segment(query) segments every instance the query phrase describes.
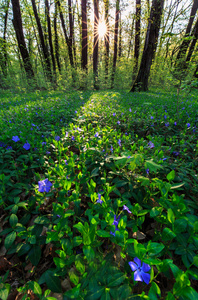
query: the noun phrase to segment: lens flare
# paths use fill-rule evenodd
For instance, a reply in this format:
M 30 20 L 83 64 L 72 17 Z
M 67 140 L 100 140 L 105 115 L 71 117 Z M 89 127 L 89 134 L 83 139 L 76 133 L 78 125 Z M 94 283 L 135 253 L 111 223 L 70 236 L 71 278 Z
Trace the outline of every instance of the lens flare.
M 98 28 L 97 27 L 98 34 L 100 39 L 104 37 L 106 35 L 107 31 L 107 26 L 105 21 L 99 21 Z

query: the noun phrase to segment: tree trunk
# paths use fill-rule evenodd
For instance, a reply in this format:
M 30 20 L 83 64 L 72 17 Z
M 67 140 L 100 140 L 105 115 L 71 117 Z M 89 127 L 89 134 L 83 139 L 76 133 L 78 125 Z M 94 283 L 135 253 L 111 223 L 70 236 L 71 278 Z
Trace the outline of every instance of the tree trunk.
M 55 2 L 55 6 L 54 21 L 54 41 L 55 55 L 57 63 L 58 68 L 60 73 L 61 73 L 61 66 L 60 61 L 59 46 L 58 38 L 57 23 L 57 11 L 58 7 L 57 6 L 57 2 Z
M 118 49 L 119 49 L 118 54 L 119 60 L 121 58 L 122 52 L 122 30 L 121 15 L 121 11 L 120 11 L 119 26 L 119 45 Z
M 146 35 L 143 53 L 142 56 L 140 67 L 136 78 L 132 86 L 131 91 L 133 92 L 137 90 L 140 91 L 147 91 L 148 89 L 148 80 L 150 72 L 151 65 L 154 58 L 157 46 L 158 39 L 160 27 L 162 13 L 164 4 L 164 0 L 153 0 L 151 10 L 149 22 Z
M 87 35 L 87 0 L 81 0 L 81 4 L 82 18 L 82 41 L 81 58 L 81 65 L 82 69 L 87 71 L 87 58 L 88 54 L 87 53 L 88 49 L 88 45 L 87 40 L 88 42 Z
M 44 59 L 44 69 L 48 79 L 51 82 L 53 82 L 53 78 L 51 70 L 51 66 L 49 54 L 47 46 L 44 39 L 44 36 L 41 24 L 40 19 L 38 15 L 37 9 L 36 5 L 35 0 L 31 0 L 34 14 L 36 20 L 39 36 L 40 41 L 42 50 L 42 52 Z
M 93 64 L 94 82 L 94 87 L 95 89 L 99 89 L 98 82 L 98 55 L 99 37 L 98 31 L 99 15 L 99 5 L 98 0 L 94 0 L 94 36 L 93 53 Z
M 180 46 L 179 51 L 177 55 L 176 61 L 175 63 L 175 67 L 177 67 L 177 65 L 180 69 L 181 60 L 185 59 L 185 56 L 190 43 L 190 39 L 187 39 L 190 35 L 191 30 L 194 19 L 198 8 L 198 1 L 196 0 L 194 0 L 193 5 L 191 10 L 191 14 L 189 20 L 186 30 L 184 38 Z
M 132 39 L 133 35 L 134 26 L 135 20 L 135 15 L 133 15 L 133 17 L 130 33 L 129 40 L 128 51 L 127 58 L 129 58 L 131 50 Z
M 120 0 L 116 0 L 116 9 L 115 20 L 114 37 L 114 48 L 113 65 L 112 71 L 111 84 L 111 88 L 115 87 L 114 86 L 114 79 L 116 67 L 117 57 L 117 52 L 118 36 L 118 32 L 119 16 L 119 8 Z
M 192 33 L 192 38 L 193 38 L 190 45 L 187 57 L 186 58 L 186 62 L 190 61 L 191 57 L 195 47 L 196 43 L 198 39 L 198 18 L 194 26 Z
M 7 66 L 8 58 L 7 49 L 6 36 L 7 28 L 8 12 L 10 1 L 11 0 L 8 0 L 5 7 L 4 24 L 3 34 L 2 41 L 0 38 L 0 41 L 2 45 L 2 51 L 0 55 L 0 63 L 4 77 L 7 77 Z
M 34 79 L 34 74 L 31 62 L 28 51 L 26 45 L 24 37 L 22 23 L 21 12 L 20 7 L 19 0 L 12 0 L 13 14 L 13 23 L 19 48 L 23 62 L 25 71 L 28 79 Z
M 50 15 L 50 11 L 49 4 L 48 0 L 45 0 L 45 5 L 47 17 L 47 23 L 48 31 L 48 35 L 50 50 L 51 58 L 53 67 L 54 81 L 56 81 L 56 66 L 54 54 L 52 39 L 51 24 Z
M 71 0 L 68 0 L 68 4 L 69 18 L 69 26 L 70 30 L 69 33 L 69 41 L 71 49 L 73 50 L 73 35 L 74 31 L 73 26 L 73 21 L 72 8 L 72 4 Z
M 109 0 L 104 0 L 105 10 L 105 18 L 107 29 L 107 31 L 105 37 L 105 77 L 106 81 L 108 80 L 108 76 L 109 60 L 109 44 L 110 40 L 109 33 Z
M 64 18 L 61 7 L 60 2 L 61 1 L 57 0 L 57 2 L 59 9 L 59 13 L 61 22 L 64 35 L 65 39 L 68 49 L 69 58 L 70 62 L 72 68 L 74 68 L 74 62 L 73 57 L 72 48 L 70 44 L 68 36 L 66 30 L 65 21 L 64 23 Z
M 136 0 L 136 12 L 135 29 L 135 41 L 134 58 L 134 65 L 133 74 L 134 80 L 136 75 L 136 74 L 138 70 L 138 64 L 140 49 L 140 40 L 141 22 L 141 0 Z

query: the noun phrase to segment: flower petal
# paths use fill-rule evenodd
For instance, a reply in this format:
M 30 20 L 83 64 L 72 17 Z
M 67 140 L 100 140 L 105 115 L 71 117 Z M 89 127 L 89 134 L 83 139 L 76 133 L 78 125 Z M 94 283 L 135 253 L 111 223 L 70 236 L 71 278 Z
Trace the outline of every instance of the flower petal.
M 139 271 L 135 271 L 134 274 L 134 280 L 137 281 L 143 281 L 142 276 L 141 278 L 141 273 Z
M 139 267 L 141 267 L 141 260 L 138 258 L 136 257 L 135 256 L 134 261 L 138 266 Z
M 132 271 L 136 271 L 138 267 L 134 262 L 129 262 L 129 266 L 131 267 Z
M 142 267 L 142 271 L 144 272 L 148 272 L 151 268 L 149 265 L 143 262 Z
M 145 274 L 142 270 L 141 272 L 141 276 L 143 280 L 146 284 L 149 284 L 150 280 L 150 274 L 146 273 Z

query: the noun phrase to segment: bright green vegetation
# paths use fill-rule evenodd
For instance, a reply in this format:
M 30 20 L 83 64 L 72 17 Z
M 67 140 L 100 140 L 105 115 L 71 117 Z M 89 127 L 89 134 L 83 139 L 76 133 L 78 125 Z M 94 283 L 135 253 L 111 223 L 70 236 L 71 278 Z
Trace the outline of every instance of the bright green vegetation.
M 131 299 L 174 299 L 187 300 L 198 299 L 196 290 L 198 277 L 198 218 L 197 214 L 198 180 L 197 176 L 198 164 L 198 110 L 197 93 L 177 98 L 175 94 L 153 92 L 148 93 L 102 92 L 76 92 L 67 93 L 49 92 L 16 95 L 8 92 L 1 94 L 0 113 L 0 175 L 1 247 L 5 246 L 5 256 L 9 262 L 14 257 L 16 261 L 6 268 L 1 266 L 0 297 L 5 300 L 8 294 L 13 292 L 11 285 L 15 278 L 19 278 L 17 287 L 26 300 L 30 290 L 40 299 L 57 299 L 57 293 L 61 294 L 64 300 L 69 299 L 81 300 L 106 299 L 122 300 Z M 150 284 L 134 281 L 134 273 L 128 264 L 136 257 L 150 266 Z M 48 193 L 38 191 L 38 182 L 47 179 L 53 184 Z M 120 216 L 117 228 L 113 224 L 116 216 Z M 29 150 L 22 148 L 25 143 L 31 144 Z M 12 141 L 13 136 L 21 139 L 16 142 Z M 127 206 L 131 213 L 123 209 L 123 205 Z M 103 202 L 97 203 L 100 198 Z

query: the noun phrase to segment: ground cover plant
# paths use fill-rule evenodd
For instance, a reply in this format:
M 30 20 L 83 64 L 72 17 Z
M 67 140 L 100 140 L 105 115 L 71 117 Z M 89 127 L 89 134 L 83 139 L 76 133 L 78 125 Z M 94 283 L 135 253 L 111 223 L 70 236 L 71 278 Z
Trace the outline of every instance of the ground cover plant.
M 1 94 L 0 113 L 0 265 L 0 299 L 7 299 L 124 299 L 198 299 L 197 287 L 198 271 L 198 224 L 197 209 L 198 181 L 197 177 L 198 161 L 198 112 L 197 93 L 180 97 L 170 93 L 130 93 L 115 91 L 73 92 L 43 92 L 17 94 L 6 92 Z

